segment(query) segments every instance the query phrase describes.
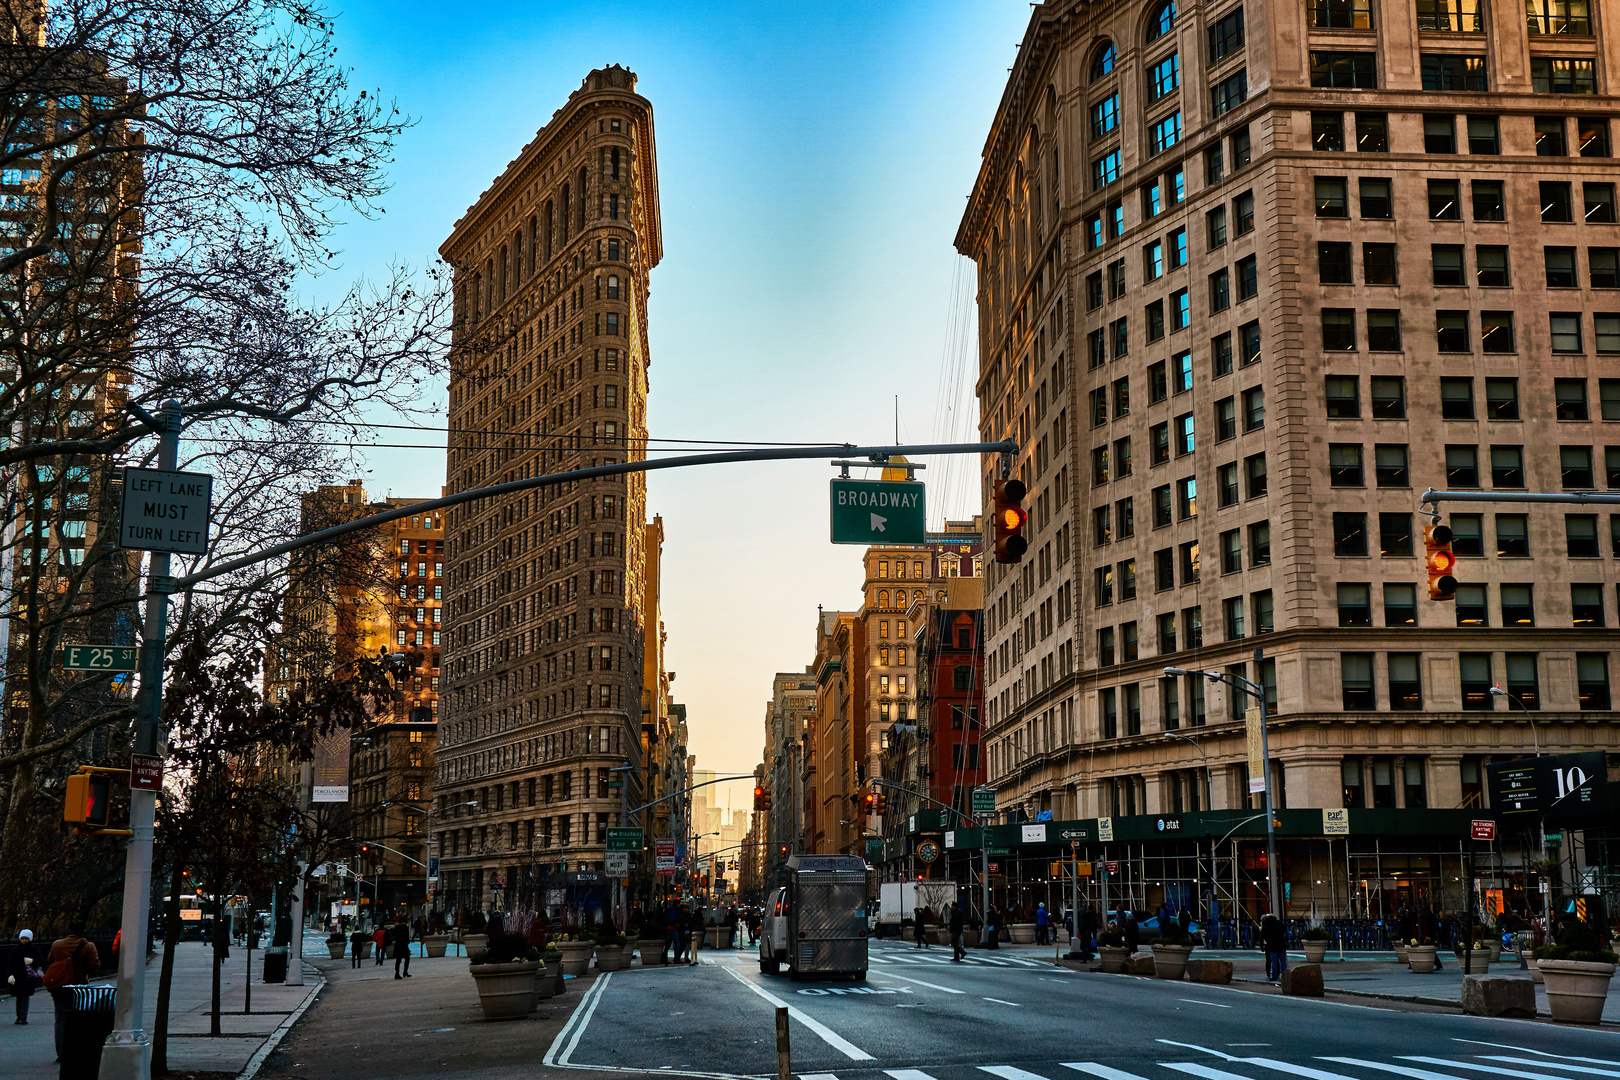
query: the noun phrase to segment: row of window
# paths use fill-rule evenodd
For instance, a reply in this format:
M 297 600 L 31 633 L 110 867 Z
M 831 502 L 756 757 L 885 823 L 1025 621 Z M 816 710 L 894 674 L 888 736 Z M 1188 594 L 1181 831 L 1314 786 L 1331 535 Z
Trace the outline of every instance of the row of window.
M 1506 245 L 1474 245 L 1472 285 L 1482 288 L 1506 288 L 1512 286 L 1509 249 Z M 1431 244 L 1431 283 L 1438 287 L 1466 287 L 1470 285 L 1464 244 Z M 1346 241 L 1318 241 L 1317 249 L 1320 284 L 1355 284 L 1353 243 Z M 1361 245 L 1363 285 L 1394 285 L 1400 283 L 1396 244 L 1366 241 Z M 1576 247 L 1547 247 L 1543 249 L 1544 280 L 1549 288 L 1569 289 L 1581 287 Z M 1587 248 L 1588 276 L 1596 288 L 1620 288 L 1617 260 L 1618 248 Z
M 1407 416 L 1405 376 L 1372 376 L 1369 380 L 1370 416 L 1375 419 L 1403 419 Z M 1561 421 L 1584 422 L 1593 418 L 1589 403 L 1589 380 L 1581 378 L 1554 378 L 1554 415 Z M 1360 376 L 1348 375 L 1327 375 L 1324 381 L 1326 411 L 1329 418 L 1361 418 Z M 1515 377 L 1492 377 L 1485 380 L 1486 419 L 1508 421 L 1519 419 L 1519 380 Z M 1443 376 L 1440 380 L 1442 419 L 1475 419 L 1472 376 Z M 1599 417 L 1604 420 L 1620 420 L 1620 379 L 1598 379 Z
M 1320 312 L 1322 350 L 1337 352 L 1357 351 L 1361 347 L 1356 308 L 1323 308 Z M 1515 314 L 1511 311 L 1478 311 L 1478 347 L 1485 354 L 1511 354 L 1519 351 L 1515 331 Z M 1473 353 L 1473 322 L 1476 314 L 1463 310 L 1436 310 L 1436 346 L 1440 353 Z M 1402 350 L 1401 313 L 1399 309 L 1367 309 L 1364 313 L 1367 350 L 1375 352 L 1397 352 Z M 1562 354 L 1584 354 L 1587 350 L 1583 329 L 1585 314 L 1577 312 L 1549 312 L 1550 351 Z M 1599 354 L 1620 353 L 1620 314 L 1593 314 L 1593 344 Z
M 1369 514 L 1360 510 L 1332 513 L 1334 555 L 1341 557 L 1366 557 L 1369 553 Z M 1415 555 L 1411 515 L 1403 512 L 1380 512 L 1376 514 L 1379 531 L 1379 554 L 1385 557 L 1402 557 Z M 1521 514 L 1496 514 L 1495 519 L 1496 556 L 1503 558 L 1527 558 L 1531 557 L 1528 516 Z M 1565 515 L 1565 545 L 1567 554 L 1575 558 L 1595 558 L 1600 556 L 1597 515 Z M 1460 558 L 1484 556 L 1483 514 L 1452 514 L 1449 521 L 1453 534 L 1453 552 Z M 1620 516 L 1611 519 L 1611 549 L 1620 558 Z
M 1570 181 L 1540 181 L 1538 188 L 1538 206 L 1543 223 L 1572 223 L 1575 219 L 1574 188 Z M 1461 183 L 1453 178 L 1427 179 L 1428 219 L 1436 221 L 1461 221 L 1463 204 Z M 1619 219 L 1613 183 L 1582 183 L 1581 188 L 1581 221 L 1591 224 L 1613 224 Z M 1393 220 L 1392 180 L 1382 177 L 1358 177 L 1359 211 L 1362 219 Z M 1348 179 L 1341 176 L 1318 176 L 1314 178 L 1315 213 L 1318 218 L 1349 218 Z M 1477 222 L 1501 222 L 1506 220 L 1503 182 L 1496 180 L 1473 180 L 1470 185 L 1472 219 Z
M 1469 155 L 1500 155 L 1504 148 L 1497 114 L 1462 114 L 1462 134 L 1459 138 L 1458 113 L 1423 113 L 1422 118 L 1423 150 L 1428 154 L 1451 155 L 1466 151 Z M 1610 123 L 1606 117 L 1574 117 L 1576 136 L 1573 145 L 1567 139 L 1571 119 L 1560 115 L 1544 115 L 1532 117 L 1533 148 L 1537 157 L 1607 157 L 1611 155 Z M 1320 110 L 1311 112 L 1311 147 L 1318 152 L 1344 152 L 1346 148 L 1346 113 L 1336 110 Z M 1389 149 L 1387 113 L 1354 112 L 1354 148 L 1361 153 L 1386 153 Z
M 1592 28 L 1588 0 L 1525 0 L 1527 31 L 1532 35 L 1591 36 Z M 1418 29 L 1425 32 L 1480 33 L 1486 29 L 1481 0 L 1416 0 L 1415 7 Z M 1307 7 L 1307 26 L 1316 29 L 1373 30 L 1372 0 L 1309 0 Z
M 1541 709 L 1539 689 L 1539 656 L 1534 653 L 1504 653 L 1501 670 L 1506 677 L 1506 686 L 1498 682 L 1496 654 L 1485 652 L 1458 653 L 1458 670 L 1462 709 L 1466 711 L 1491 711 L 1497 708 L 1495 699 L 1502 696 L 1532 711 Z M 1390 710 L 1416 710 L 1424 708 L 1420 653 L 1385 653 L 1384 658 L 1386 699 Z M 1341 653 L 1341 704 L 1346 711 L 1371 711 L 1379 708 L 1379 696 L 1374 674 L 1377 653 Z M 1579 709 L 1585 711 L 1610 709 L 1609 660 L 1607 653 L 1577 653 L 1575 667 Z
M 1497 586 L 1501 627 L 1535 627 L 1535 586 L 1528 583 L 1502 583 Z M 1601 628 L 1606 626 L 1605 586 L 1597 583 L 1570 583 L 1569 618 L 1574 627 Z M 1371 602 L 1372 586 L 1364 582 L 1342 582 L 1337 585 L 1337 613 L 1339 627 L 1370 627 L 1374 625 Z M 1388 629 L 1419 625 L 1415 584 L 1385 582 L 1383 586 L 1383 626 Z M 1455 625 L 1463 627 L 1489 627 L 1488 594 L 1489 586 L 1485 584 L 1460 584 L 1456 595 L 1454 617 Z
M 1378 89 L 1377 53 L 1372 51 L 1311 50 L 1309 56 L 1310 86 L 1318 88 Z M 1422 89 L 1433 92 L 1482 92 L 1490 89 L 1487 58 L 1483 55 L 1447 53 L 1420 53 Z M 1596 95 L 1598 91 L 1595 60 L 1589 58 L 1532 56 L 1530 62 L 1532 92 L 1540 94 L 1567 95 Z

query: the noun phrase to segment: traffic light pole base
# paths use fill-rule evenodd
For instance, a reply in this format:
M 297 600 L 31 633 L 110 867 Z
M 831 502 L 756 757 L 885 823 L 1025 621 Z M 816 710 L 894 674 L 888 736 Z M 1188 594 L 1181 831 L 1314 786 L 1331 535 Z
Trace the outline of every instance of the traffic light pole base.
M 129 1030 L 115 1030 L 109 1037 L 102 1051 L 98 1080 L 150 1080 L 152 1063 L 152 1046 L 148 1033 L 141 1029 Z

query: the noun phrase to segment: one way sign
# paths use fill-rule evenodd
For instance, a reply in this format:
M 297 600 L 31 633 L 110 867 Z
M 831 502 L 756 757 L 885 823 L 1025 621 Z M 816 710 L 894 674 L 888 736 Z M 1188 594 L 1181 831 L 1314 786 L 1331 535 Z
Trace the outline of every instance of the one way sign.
M 925 485 L 919 481 L 876 481 L 832 479 L 830 493 L 831 542 L 837 544 L 920 544 L 925 542 Z

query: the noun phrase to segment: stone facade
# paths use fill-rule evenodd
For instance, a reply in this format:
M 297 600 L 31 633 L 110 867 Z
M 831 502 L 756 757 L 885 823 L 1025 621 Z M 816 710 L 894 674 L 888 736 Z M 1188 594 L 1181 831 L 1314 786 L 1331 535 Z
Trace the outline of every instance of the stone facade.
M 1166 813 L 1203 808 L 1206 762 L 1216 809 L 1248 802 L 1242 697 L 1200 678 L 1165 679 L 1164 666 L 1231 672 L 1262 683 L 1275 715 L 1271 745 L 1279 806 L 1450 807 L 1481 804 L 1484 761 L 1544 749 L 1607 749 L 1616 743 L 1611 700 L 1620 516 L 1569 505 L 1445 505 L 1444 515 L 1463 541 L 1458 603 L 1428 600 L 1418 496 L 1426 487 L 1521 492 L 1620 486 L 1620 331 L 1612 131 L 1620 64 L 1583 17 L 1554 23 L 1502 5 L 1450 20 L 1397 1 L 1271 6 L 1236 0 L 1178 8 L 1160 0 L 1106 6 L 1056 0 L 1037 6 L 995 119 L 956 244 L 979 265 L 981 436 L 1020 442 L 1015 474 L 1028 483 L 1031 550 L 1019 566 L 990 565 L 986 580 L 989 775 L 1005 820 Z
M 559 483 L 458 508 L 447 517 L 451 599 L 446 618 L 446 691 L 439 746 L 440 803 L 479 802 L 477 810 L 455 809 L 442 825 L 448 891 L 459 905 L 482 907 L 515 875 L 600 870 L 607 828 L 617 823 L 623 797 L 639 802 L 640 771 L 628 772 L 628 792 L 610 791 L 610 768 L 641 759 L 645 631 L 646 510 L 644 480 L 639 474 Z M 458 223 L 440 252 L 454 270 L 455 326 L 450 393 L 450 491 L 638 458 L 646 441 L 648 274 L 662 257 L 651 105 L 635 91 L 634 73 L 611 66 L 593 72 Z

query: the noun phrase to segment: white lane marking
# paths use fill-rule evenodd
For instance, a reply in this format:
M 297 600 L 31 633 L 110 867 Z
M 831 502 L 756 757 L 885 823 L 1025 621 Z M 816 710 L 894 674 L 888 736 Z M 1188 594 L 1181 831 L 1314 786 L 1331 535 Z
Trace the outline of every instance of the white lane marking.
M 743 985 L 778 1008 L 787 1008 L 790 1016 L 807 1027 L 830 1045 L 852 1060 L 860 1061 L 875 1060 L 873 1056 L 846 1040 L 824 1024 L 748 980 L 729 967 L 726 971 Z
M 1169 1045 L 1188 1048 L 1207 1053 L 1227 1061 L 1236 1062 L 1245 1060 L 1234 1056 L 1196 1044 L 1185 1043 L 1158 1037 L 1155 1041 Z
M 839 1080 L 835 1073 L 811 1073 L 809 1074 L 800 1074 L 800 1080 Z
M 1524 1080 L 1569 1080 L 1547 1073 L 1541 1073 L 1483 1065 L 1462 1061 L 1451 1061 L 1446 1059 L 1430 1057 L 1402 1055 L 1399 1060 L 1412 1061 L 1418 1063 L 1445 1066 L 1486 1073 L 1491 1075 L 1524 1078 Z
M 1162 1067 L 1172 1069 L 1209 1080 L 1248 1080 L 1238 1074 L 1228 1072 L 1196 1063 L 1183 1063 L 1161 1062 Z
M 1010 966 L 1007 961 L 980 956 L 975 958 L 976 962 L 997 966 Z
M 1257 1057 L 1246 1059 L 1249 1063 L 1258 1065 L 1295 1076 L 1302 1077 L 1306 1080 L 1351 1080 L 1343 1075 L 1292 1063 L 1266 1058 Z
M 1213 1007 L 1230 1008 L 1234 1006 L 1224 1004 L 1216 1003 L 1199 999 L 1190 999 L 1183 998 L 1177 999 L 1184 1002 L 1201 1004 Z
M 579 1024 L 575 1027 L 565 1048 L 557 1060 L 557 1064 L 568 1066 L 572 1054 L 592 1018 L 614 971 L 601 976 L 598 983 L 593 987 L 588 1007 L 583 1009 Z
M 1348 1057 L 1323 1057 L 1322 1060 L 1374 1069 L 1412 1078 L 1412 1080 L 1456 1080 L 1455 1077 L 1430 1071 Z
M 931 1075 L 923 1071 L 914 1069 L 897 1069 L 893 1070 L 885 1070 L 886 1074 L 896 1080 L 936 1080 Z
M 985 1000 L 1010 1006 L 1015 1007 L 1022 1007 L 1021 1004 L 990 997 L 984 997 L 983 1000 Z
M 949 987 L 889 972 L 885 972 L 879 977 L 896 979 L 953 994 L 963 994 L 963 991 Z
M 1103 1065 L 1089 1062 L 1064 1062 L 1060 1064 L 1064 1067 L 1098 1077 L 1102 1080 L 1143 1080 L 1139 1076 Z
M 1512 1064 L 1524 1064 L 1585 1074 L 1615 1077 L 1620 1077 L 1620 1072 L 1552 1061 L 1539 1061 L 1500 1055 L 1479 1055 L 1489 1060 L 1500 1061 Z M 1572 1060 L 1589 1061 L 1594 1059 L 1577 1058 Z M 1615 1064 L 1609 1061 L 1602 1064 Z
M 1000 1077 L 1004 1080 L 1045 1080 L 1045 1078 L 1033 1073 L 1012 1066 L 980 1066 L 980 1070 L 995 1076 Z

